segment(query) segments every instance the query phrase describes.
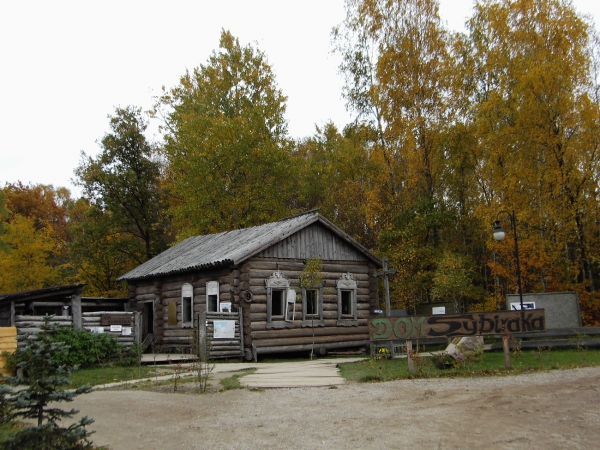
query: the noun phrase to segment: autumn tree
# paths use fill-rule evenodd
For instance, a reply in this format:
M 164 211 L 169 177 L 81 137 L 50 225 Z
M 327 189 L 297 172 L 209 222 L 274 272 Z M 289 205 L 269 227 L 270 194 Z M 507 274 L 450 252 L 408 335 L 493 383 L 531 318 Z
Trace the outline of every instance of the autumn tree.
M 0 292 L 15 292 L 25 290 L 41 288 L 59 284 L 63 281 L 60 270 L 52 261 L 57 252 L 59 245 L 50 225 L 40 230 L 36 229 L 34 220 L 17 214 L 5 225 L 5 229 L 1 239 L 7 248 L 0 250 Z
M 373 200 L 382 205 L 379 248 L 400 271 L 392 286 L 397 306 L 409 307 L 431 300 L 434 273 L 446 250 L 462 252 L 469 258 L 464 227 L 454 227 L 457 221 L 469 221 L 471 212 L 449 196 L 450 184 L 467 162 L 454 152 L 459 141 L 451 126 L 456 113 L 454 80 L 458 74 L 452 51 L 452 37 L 443 26 L 438 13 L 438 3 L 434 0 L 348 0 L 347 16 L 342 26 L 333 31 L 337 47 L 343 58 L 341 69 L 346 76 L 345 96 L 351 109 L 356 111 L 358 120 L 364 121 L 377 136 L 372 145 L 373 159 L 379 161 L 382 169 L 376 184 L 383 187 Z
M 222 31 L 218 51 L 213 52 L 207 63 L 182 76 L 179 85 L 164 94 L 158 106 L 158 111 L 165 113 L 165 154 L 169 164 L 168 179 L 172 194 L 172 212 L 175 227 L 180 238 L 195 234 L 203 234 L 256 225 L 284 216 L 289 210 L 286 200 L 292 172 L 290 166 L 290 144 L 287 139 L 287 124 L 284 117 L 286 99 L 276 85 L 275 77 L 264 53 L 250 46 L 243 46 L 227 31 Z
M 596 74 L 597 36 L 592 24 L 576 12 L 571 2 L 563 0 L 484 0 L 476 3 L 474 16 L 468 22 L 468 56 L 464 60 L 465 95 L 471 99 L 470 125 L 478 144 L 476 148 L 482 203 L 477 214 L 491 224 L 498 209 L 517 210 L 520 247 L 524 250 L 523 280 L 529 291 L 578 289 L 583 296 L 598 287 L 597 263 L 592 255 L 597 248 L 599 126 L 600 122 Z M 492 266 L 496 274 L 502 274 L 508 289 L 515 290 L 514 263 L 509 251 L 502 251 L 501 246 L 512 247 L 511 238 L 491 248 L 507 255 Z
M 68 250 L 69 238 L 67 226 L 68 220 L 68 208 L 71 202 L 69 190 L 62 188 L 57 189 L 49 185 L 26 185 L 18 183 L 7 184 L 2 191 L 2 196 L 6 199 L 3 211 L 0 215 L 3 219 L 0 238 L 0 291 L 9 292 L 46 287 L 55 284 L 65 284 L 73 281 L 74 273 L 71 266 Z
M 6 244 L 3 240 L 3 237 L 6 225 L 9 215 L 9 211 L 6 206 L 6 196 L 3 190 L 0 190 L 0 251 L 5 250 L 8 248 Z
M 18 215 L 33 219 L 36 229 L 40 230 L 50 226 L 58 238 L 63 241 L 67 241 L 68 237 L 67 225 L 68 219 L 68 208 L 72 201 L 69 190 L 63 187 L 55 188 L 51 185 L 35 184 L 24 185 L 21 181 L 15 183 L 7 184 L 4 188 L 4 192 L 7 202 L 7 207 L 13 215 Z
M 78 275 L 80 281 L 86 283 L 86 295 L 104 297 L 127 296 L 127 283 L 118 283 L 116 279 L 139 264 L 138 260 L 140 252 L 139 240 L 130 233 L 123 232 L 119 223 L 115 221 L 110 211 L 104 211 L 86 199 L 82 198 L 76 201 L 70 210 L 70 230 L 72 238 L 69 248 L 72 264 Z
M 315 135 L 302 140 L 298 143 L 293 155 L 296 172 L 294 179 L 297 184 L 293 189 L 296 194 L 293 205 L 300 210 L 320 208 L 319 212 L 327 217 L 368 248 L 374 248 L 377 241 L 377 223 L 380 206 L 374 194 L 378 187 L 375 183 L 378 171 L 382 169 L 379 163 L 371 159 L 370 144 L 372 137 L 371 128 L 359 125 L 349 125 L 341 133 L 332 123 L 328 123 L 322 129 L 318 128 Z
M 154 145 L 148 141 L 144 134 L 148 126 L 148 122 L 142 114 L 141 109 L 129 106 L 125 108 L 116 108 L 114 116 L 109 116 L 110 131 L 100 140 L 101 152 L 97 157 L 88 156 L 83 152 L 81 163 L 75 172 L 77 176 L 77 183 L 83 188 L 84 194 L 97 209 L 108 214 L 113 222 L 112 227 L 119 229 L 120 233 L 130 235 L 139 241 L 139 249 L 135 258 L 141 263 L 165 249 L 167 237 L 167 223 L 165 215 L 165 194 L 161 184 L 161 165 Z

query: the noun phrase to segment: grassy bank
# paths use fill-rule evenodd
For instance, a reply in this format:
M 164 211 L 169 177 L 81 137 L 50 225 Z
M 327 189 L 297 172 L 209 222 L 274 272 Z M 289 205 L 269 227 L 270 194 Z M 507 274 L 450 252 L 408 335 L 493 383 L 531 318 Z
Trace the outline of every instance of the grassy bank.
M 71 383 L 70 388 L 75 388 L 87 384 L 94 386 L 99 385 L 116 382 L 121 382 L 144 378 L 148 378 L 156 376 L 167 375 L 173 373 L 172 367 L 166 365 L 154 366 L 150 365 L 146 366 L 125 366 L 112 365 L 108 366 L 98 366 L 80 369 L 73 372 L 70 379 Z
M 481 361 L 464 362 L 456 367 L 445 369 L 438 369 L 430 357 L 419 358 L 415 359 L 415 373 L 409 373 L 407 359 L 381 360 L 374 359 L 351 363 L 344 363 L 339 366 L 342 377 L 348 380 L 362 382 L 385 381 L 400 379 L 445 377 L 494 376 L 511 375 L 543 370 L 568 369 L 600 365 L 600 350 L 560 350 L 538 349 L 539 350 L 511 352 L 512 369 L 504 368 L 504 356 L 502 352 L 485 352 Z

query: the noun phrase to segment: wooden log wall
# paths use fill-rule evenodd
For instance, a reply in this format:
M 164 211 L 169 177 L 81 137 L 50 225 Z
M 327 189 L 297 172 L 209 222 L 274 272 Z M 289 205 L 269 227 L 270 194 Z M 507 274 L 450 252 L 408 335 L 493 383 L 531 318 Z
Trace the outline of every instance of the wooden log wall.
M 131 347 L 136 342 L 141 345 L 141 336 L 140 331 L 141 321 L 139 312 L 128 312 L 118 311 L 116 312 L 91 312 L 83 313 L 82 322 L 83 320 L 83 329 L 90 332 L 101 328 L 103 333 L 112 335 L 116 337 L 119 343 L 127 347 Z M 130 316 L 131 320 L 129 325 L 122 325 L 122 327 L 131 327 L 131 334 L 123 334 L 123 330 L 119 331 L 111 331 L 110 326 L 108 325 L 102 325 L 102 316 L 106 317 L 119 316 Z
M 41 332 L 41 326 L 43 325 L 45 316 L 15 315 L 15 327 L 16 325 L 18 335 L 37 334 Z M 54 316 L 49 319 L 49 324 L 52 326 L 73 326 L 72 316 Z
M 294 322 L 286 322 L 284 328 L 267 329 L 267 289 L 264 281 L 278 269 L 289 279 L 291 288 L 300 294 L 299 277 L 304 268 L 303 260 L 280 260 L 264 258 L 251 258 L 240 269 L 240 289 L 250 290 L 253 294 L 252 303 L 241 302 L 244 320 L 244 342 L 246 346 L 253 345 L 258 353 L 268 353 L 311 349 L 314 340 L 315 350 L 326 349 L 335 349 L 368 345 L 369 337 L 367 322 L 378 302 L 377 283 L 372 274 L 376 266 L 372 262 L 349 261 L 323 261 L 323 312 L 324 326 L 302 326 L 302 302 L 297 300 L 295 318 Z M 338 309 L 337 282 L 343 274 L 350 272 L 357 283 L 357 326 L 338 326 Z
M 165 277 L 160 280 L 137 281 L 135 288 L 130 290 L 130 297 L 138 306 L 137 310 L 142 310 L 144 302 L 152 302 L 154 306 L 154 333 L 157 345 L 164 352 L 179 351 L 188 353 L 193 345 L 194 333 L 198 326 L 198 317 L 200 313 L 206 310 L 206 283 L 210 281 L 217 281 L 219 285 L 219 301 L 236 303 L 236 294 L 239 283 L 239 272 L 235 269 L 223 268 L 203 271 L 199 273 L 190 273 Z M 181 288 L 184 283 L 192 284 L 194 291 L 193 326 L 185 328 L 182 325 L 182 309 Z M 170 302 L 175 302 L 177 325 L 169 325 L 168 314 L 168 308 Z
M 140 343 L 139 324 L 139 313 L 135 312 L 112 311 L 92 312 L 83 313 L 82 322 L 83 320 L 83 330 L 90 331 L 102 326 L 104 333 L 114 335 L 120 343 L 127 347 L 131 346 L 134 342 Z M 45 316 L 37 316 L 17 315 L 15 318 L 15 326 L 17 330 L 17 335 L 36 334 L 41 333 L 41 327 L 44 322 Z M 111 332 L 110 327 L 101 325 L 101 319 L 103 315 L 106 316 L 122 316 L 127 315 L 131 316 L 131 335 L 125 335 L 121 332 Z M 73 326 L 72 316 L 55 316 L 49 319 L 50 326 Z

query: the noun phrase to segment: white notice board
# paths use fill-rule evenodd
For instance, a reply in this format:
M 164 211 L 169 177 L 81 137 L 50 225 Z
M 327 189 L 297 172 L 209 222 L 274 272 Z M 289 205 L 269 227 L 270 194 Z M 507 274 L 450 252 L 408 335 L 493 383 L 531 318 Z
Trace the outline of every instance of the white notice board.
M 216 319 L 213 323 L 214 329 L 214 339 L 233 339 L 235 336 L 235 321 L 231 320 L 222 320 L 218 321 Z

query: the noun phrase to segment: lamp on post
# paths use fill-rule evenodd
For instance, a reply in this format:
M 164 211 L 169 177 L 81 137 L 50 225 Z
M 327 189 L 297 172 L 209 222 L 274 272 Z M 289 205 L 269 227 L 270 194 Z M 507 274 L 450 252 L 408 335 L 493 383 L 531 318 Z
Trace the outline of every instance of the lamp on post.
M 503 240 L 506 234 L 500 223 L 499 218 L 501 214 L 505 214 L 509 216 L 512 226 L 514 237 L 515 247 L 516 269 L 518 289 L 519 298 L 520 302 L 520 308 L 522 312 L 524 308 L 523 303 L 522 286 L 518 244 L 518 240 L 516 228 L 516 218 L 514 210 L 510 212 L 503 210 L 498 213 L 497 216 L 493 233 L 494 238 L 498 241 Z

